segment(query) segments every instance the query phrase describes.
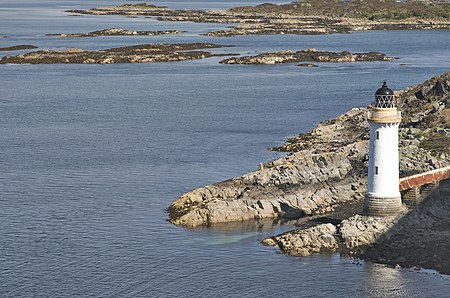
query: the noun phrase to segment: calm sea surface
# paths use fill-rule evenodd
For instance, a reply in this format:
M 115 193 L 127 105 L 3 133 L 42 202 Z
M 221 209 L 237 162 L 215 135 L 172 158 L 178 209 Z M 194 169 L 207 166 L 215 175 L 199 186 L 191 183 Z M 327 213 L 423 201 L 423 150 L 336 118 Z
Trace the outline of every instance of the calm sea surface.
M 300 68 L 294 64 L 270 66 L 219 65 L 219 58 L 174 63 L 97 65 L 0 65 L 0 297 L 395 297 L 449 297 L 450 278 L 428 271 L 398 270 L 341 258 L 336 254 L 297 258 L 278 254 L 275 249 L 262 246 L 258 240 L 293 228 L 289 224 L 278 226 L 251 223 L 223 225 L 211 228 L 185 229 L 168 224 L 165 208 L 181 194 L 194 188 L 240 175 L 257 168 L 257 164 L 281 156 L 265 149 L 281 144 L 286 138 L 311 129 L 317 122 L 334 117 L 354 107 L 368 105 L 381 80 L 387 79 L 393 88 L 401 89 L 450 70 L 450 31 L 378 31 L 326 36 L 249 36 L 229 38 L 204 37 L 198 34 L 227 26 L 218 24 L 167 23 L 148 18 L 128 18 L 120 16 L 69 16 L 65 9 L 98 7 L 98 1 L 25 1 L 1 0 L 0 6 L 0 43 L 0 47 L 30 43 L 42 48 L 63 49 L 69 48 L 98 49 L 154 42 L 211 42 L 236 46 L 212 51 L 223 53 L 255 54 L 259 52 L 292 49 L 316 48 L 325 50 L 380 51 L 401 59 L 389 62 L 334 64 L 321 64 L 319 68 Z M 113 27 L 141 30 L 179 29 L 189 31 L 179 36 L 71 38 L 47 37 L 48 33 L 85 32 Z M 223 8 L 240 5 L 254 5 L 258 1 L 200 1 L 176 0 L 155 2 L 175 8 Z M 124 1 L 100 1 L 105 7 Z M 20 52 L 0 52 L 1 56 Z

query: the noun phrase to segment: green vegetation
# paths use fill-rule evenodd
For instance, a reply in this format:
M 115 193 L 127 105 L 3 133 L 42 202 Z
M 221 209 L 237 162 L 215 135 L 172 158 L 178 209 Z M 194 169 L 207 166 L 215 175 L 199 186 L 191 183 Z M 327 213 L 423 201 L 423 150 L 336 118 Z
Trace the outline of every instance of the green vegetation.
M 444 153 L 450 154 L 450 137 L 443 133 L 433 133 L 429 135 L 428 134 L 427 139 L 426 139 L 420 142 L 419 147 L 428 150 L 432 152 L 432 154 L 437 155 Z
M 420 1 L 415 1 L 397 2 L 394 0 L 355 0 L 348 2 L 344 2 L 340 0 L 305 0 L 301 2 L 294 2 L 282 5 L 278 5 L 267 3 L 252 7 L 240 7 L 231 9 L 231 11 L 240 12 L 267 13 L 275 13 L 304 16 L 321 16 L 364 19 L 371 20 L 393 20 L 416 19 L 441 19 L 450 20 L 450 3 L 428 3 Z

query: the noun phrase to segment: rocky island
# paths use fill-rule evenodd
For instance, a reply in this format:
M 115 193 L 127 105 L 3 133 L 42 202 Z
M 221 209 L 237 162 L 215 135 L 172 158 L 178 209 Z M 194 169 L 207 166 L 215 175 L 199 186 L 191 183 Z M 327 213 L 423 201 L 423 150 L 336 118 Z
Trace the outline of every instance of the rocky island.
M 32 49 L 36 49 L 39 47 L 32 45 L 17 45 L 15 46 L 6 47 L 2 47 L 1 46 L 0 51 L 8 51 L 25 50 Z
M 51 50 L 44 50 L 11 56 L 5 56 L 0 59 L 0 64 L 7 64 L 11 63 L 18 64 L 66 64 L 70 63 L 79 64 L 100 64 L 123 63 L 142 63 L 179 61 L 205 58 L 215 56 L 224 56 L 224 54 L 214 54 L 207 51 L 200 51 L 197 49 L 223 48 L 227 46 L 204 43 L 192 43 L 190 44 L 148 44 L 109 49 L 96 51 L 87 51 L 80 49 L 70 49 L 61 51 Z
M 289 140 L 284 145 L 271 149 L 290 153 L 286 156 L 263 165 L 258 170 L 235 178 L 196 189 L 183 195 L 173 202 L 168 209 L 170 222 L 187 227 L 212 225 L 216 223 L 274 218 L 291 218 L 308 217 L 321 219 L 318 224 L 264 239 L 263 244 L 277 246 L 285 253 L 302 256 L 317 252 L 340 250 L 342 253 L 392 265 L 398 264 L 408 267 L 416 266 L 436 269 L 444 273 L 450 274 L 450 262 L 444 261 L 450 245 L 448 213 L 450 209 L 448 185 L 444 183 L 442 192 L 427 199 L 425 203 L 412 211 L 405 210 L 399 217 L 377 218 L 358 215 L 362 209 L 363 196 L 366 190 L 369 128 L 366 119 L 367 108 L 356 108 L 336 118 L 322 123 L 311 131 Z M 403 117 L 400 129 L 400 176 L 406 176 L 450 165 L 450 72 L 396 93 L 398 105 Z M 342 217 L 330 220 L 335 209 L 347 209 L 348 205 L 358 206 Z M 407 247 L 413 244 L 428 253 L 421 256 Z M 440 243 L 440 247 L 430 247 L 430 243 Z M 419 233 L 410 233 L 412 229 L 419 229 Z
M 294 52 L 289 50 L 279 51 L 280 52 L 265 53 L 254 56 L 234 57 L 219 61 L 223 64 L 274 64 L 279 63 L 302 62 L 345 62 L 368 61 L 387 61 L 394 60 L 397 58 L 389 57 L 382 53 L 373 52 L 365 53 L 352 53 L 347 51 L 339 52 L 319 51 L 315 49 L 307 49 Z
M 47 36 L 68 37 L 88 37 L 109 36 L 150 36 L 170 34 L 178 34 L 183 33 L 186 31 L 172 30 L 148 31 L 139 31 L 127 30 L 119 28 L 110 28 L 108 29 L 104 29 L 90 32 L 86 33 L 69 33 L 51 34 L 47 34 Z
M 322 34 L 349 33 L 353 31 L 370 30 L 399 30 L 422 29 L 450 29 L 450 3 L 436 3 L 432 5 L 419 1 L 406 1 L 398 2 L 394 0 L 345 1 L 323 0 L 306 0 L 304 1 L 278 5 L 267 3 L 255 6 L 240 7 L 224 10 L 174 10 L 164 6 L 159 6 L 143 3 L 122 5 L 110 7 L 102 7 L 84 10 L 70 10 L 71 13 L 98 15 L 118 15 L 155 17 L 163 21 L 182 21 L 239 24 L 228 29 L 211 32 L 204 34 L 210 36 L 222 36 L 226 37 L 240 35 L 265 34 Z

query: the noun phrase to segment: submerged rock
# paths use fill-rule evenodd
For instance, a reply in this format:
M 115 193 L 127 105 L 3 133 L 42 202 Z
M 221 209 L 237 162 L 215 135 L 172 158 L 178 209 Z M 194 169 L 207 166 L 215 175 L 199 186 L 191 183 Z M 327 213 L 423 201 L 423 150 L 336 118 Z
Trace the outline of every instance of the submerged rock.
M 301 63 L 296 66 L 303 67 L 319 67 L 318 65 L 310 63 Z

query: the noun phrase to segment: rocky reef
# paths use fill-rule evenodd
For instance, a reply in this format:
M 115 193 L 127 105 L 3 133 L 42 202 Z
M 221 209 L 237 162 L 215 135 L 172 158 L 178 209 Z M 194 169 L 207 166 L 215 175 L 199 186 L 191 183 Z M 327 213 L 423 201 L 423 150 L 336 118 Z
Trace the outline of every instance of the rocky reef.
M 205 51 L 199 51 L 198 49 L 220 48 L 226 46 L 206 43 L 192 43 L 190 44 L 148 44 L 132 46 L 96 51 L 87 51 L 80 49 L 70 49 L 62 51 L 50 50 L 44 50 L 11 56 L 5 56 L 0 59 L 0 64 L 6 64 L 10 63 L 19 64 L 58 64 L 62 63 L 89 64 L 133 63 L 167 62 L 200 59 L 215 56 L 225 56 L 222 54 L 215 54 Z
M 32 49 L 36 49 L 39 47 L 32 45 L 16 45 L 14 46 L 6 47 L 2 47 L 1 46 L 0 51 L 8 51 L 25 50 Z
M 369 61 L 387 61 L 397 59 L 395 58 L 386 56 L 385 54 L 376 52 L 362 53 L 352 53 L 347 51 L 339 52 L 319 51 L 313 48 L 311 49 L 302 50 L 294 52 L 289 50 L 285 50 L 277 52 L 265 53 L 254 56 L 234 57 L 219 61 L 223 64 L 275 64 L 279 63 L 302 62 L 310 61 L 311 62 L 346 62 Z
M 140 16 L 155 17 L 163 21 L 189 21 L 194 22 L 239 24 L 228 29 L 210 32 L 204 35 L 227 37 L 239 35 L 270 34 L 290 34 L 313 35 L 341 33 L 349 33 L 362 30 L 391 30 L 450 29 L 450 20 L 447 9 L 449 4 L 438 4 L 431 6 L 418 2 L 409 1 L 400 3 L 393 0 L 383 1 L 379 0 L 357 1 L 306 0 L 304 1 L 278 5 L 267 3 L 255 6 L 239 7 L 226 10 L 174 10 L 164 6 L 149 5 L 145 3 L 120 5 L 111 7 L 102 7 L 84 10 L 71 10 L 67 12 L 80 14 Z
M 108 29 L 104 29 L 90 32 L 86 33 L 67 33 L 51 34 L 47 34 L 47 36 L 68 37 L 88 37 L 109 36 L 150 36 L 170 34 L 178 34 L 183 33 L 186 31 L 172 30 L 150 31 L 139 31 L 127 30 L 119 28 L 110 28 Z

